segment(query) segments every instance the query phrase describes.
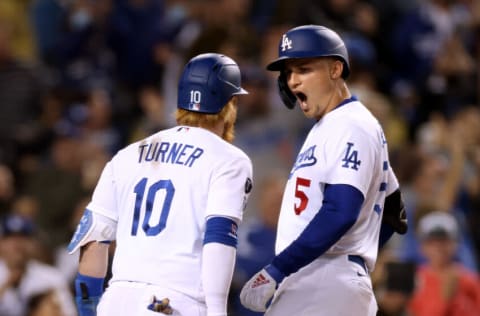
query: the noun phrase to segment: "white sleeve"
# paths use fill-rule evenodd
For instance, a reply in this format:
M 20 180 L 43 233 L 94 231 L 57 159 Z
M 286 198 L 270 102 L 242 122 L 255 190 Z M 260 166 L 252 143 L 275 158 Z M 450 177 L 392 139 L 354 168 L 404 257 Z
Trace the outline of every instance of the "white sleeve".
M 360 190 L 365 197 L 372 177 L 371 170 L 376 158 L 377 152 L 377 146 L 371 136 L 358 126 L 353 125 L 348 128 L 329 136 L 322 151 L 324 154 L 322 161 L 323 167 L 319 176 L 322 182 L 332 184 L 348 184 Z
M 224 162 L 216 169 L 212 178 L 208 195 L 207 206 L 207 212 L 206 217 L 211 215 L 218 216 L 224 216 L 237 219 L 242 220 L 244 210 L 249 197 L 250 192 L 252 188 L 252 165 L 250 160 L 243 156 L 239 156 Z
M 389 166 L 388 175 L 388 182 L 386 196 L 388 196 L 393 193 L 393 192 L 399 188 L 399 183 L 397 178 L 391 166 Z
M 233 274 L 235 263 L 236 249 L 233 247 L 218 243 L 212 243 L 208 243 L 203 246 L 202 279 L 203 287 L 207 308 L 207 316 L 227 316 L 227 308 L 228 296 Z

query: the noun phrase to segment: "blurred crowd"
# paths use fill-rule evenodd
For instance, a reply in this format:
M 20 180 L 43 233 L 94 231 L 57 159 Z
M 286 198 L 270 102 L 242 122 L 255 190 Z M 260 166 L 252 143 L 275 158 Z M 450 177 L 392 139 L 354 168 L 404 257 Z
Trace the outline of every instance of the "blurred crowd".
M 296 25 L 319 24 L 335 29 L 344 39 L 350 54 L 351 72 L 348 83 L 352 91 L 379 119 L 387 136 L 392 164 L 400 181 L 410 222 L 410 230 L 406 236 L 392 239 L 380 252 L 377 266 L 372 276 L 381 315 L 480 315 L 480 105 L 480 0 L 296 0 L 0 0 L 0 255 L 0 315 L 75 315 L 71 289 L 78 257 L 65 254 L 67 245 L 104 165 L 118 149 L 156 131 L 173 125 L 178 77 L 186 61 L 197 54 L 205 52 L 225 53 L 237 61 L 242 71 L 243 85 L 251 94 L 240 99 L 235 143 L 252 158 L 255 184 L 239 234 L 238 262 L 232 287 L 231 316 L 261 315 L 243 310 L 238 301 L 238 290 L 248 278 L 272 258 L 276 222 L 283 188 L 300 143 L 313 122 L 306 121 L 299 109 L 289 110 L 282 105 L 277 92 L 275 75 L 265 71 L 264 66 L 276 57 L 278 42 L 283 32 Z

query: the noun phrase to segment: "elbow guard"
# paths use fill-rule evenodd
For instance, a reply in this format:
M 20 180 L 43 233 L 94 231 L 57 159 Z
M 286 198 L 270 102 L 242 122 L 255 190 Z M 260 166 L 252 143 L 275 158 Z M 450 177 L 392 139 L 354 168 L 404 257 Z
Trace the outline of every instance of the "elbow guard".
M 80 247 L 92 241 L 107 242 L 114 240 L 116 232 L 116 222 L 113 220 L 107 217 L 91 211 L 87 209 L 85 209 L 84 213 L 70 242 L 67 248 L 69 254 L 71 254 L 78 250 Z

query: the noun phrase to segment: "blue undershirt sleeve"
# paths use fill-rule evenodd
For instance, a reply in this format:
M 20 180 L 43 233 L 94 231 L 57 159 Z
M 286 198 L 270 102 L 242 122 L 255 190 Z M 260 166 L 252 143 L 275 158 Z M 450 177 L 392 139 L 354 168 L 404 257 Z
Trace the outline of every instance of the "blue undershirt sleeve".
M 273 259 L 272 264 L 275 268 L 286 276 L 297 271 L 301 268 L 307 265 L 320 256 L 339 240 L 355 223 L 359 215 L 364 199 L 363 194 L 356 188 L 352 186 L 344 184 L 326 184 L 324 191 L 324 200 L 321 208 L 297 239 Z

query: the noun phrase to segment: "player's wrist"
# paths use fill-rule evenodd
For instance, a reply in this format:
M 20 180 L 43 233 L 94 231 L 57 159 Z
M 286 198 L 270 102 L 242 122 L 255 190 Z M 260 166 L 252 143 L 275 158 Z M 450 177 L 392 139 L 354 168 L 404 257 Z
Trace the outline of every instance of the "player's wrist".
M 285 278 L 285 274 L 278 268 L 272 264 L 269 264 L 264 268 L 267 272 L 277 283 L 278 284 Z
M 85 275 L 78 273 L 75 280 L 75 299 L 78 311 L 80 316 L 91 316 L 96 315 L 96 308 L 99 302 L 101 296 L 103 292 L 104 278 L 98 278 Z

